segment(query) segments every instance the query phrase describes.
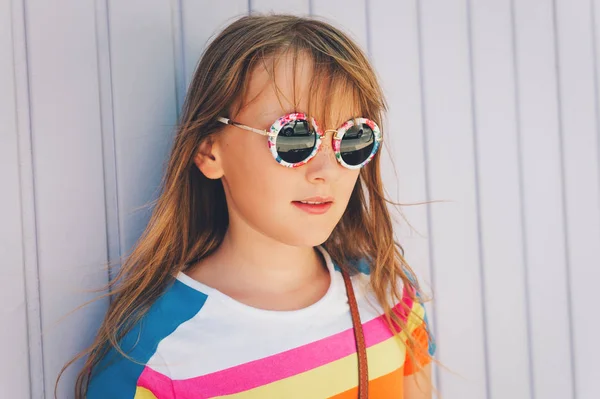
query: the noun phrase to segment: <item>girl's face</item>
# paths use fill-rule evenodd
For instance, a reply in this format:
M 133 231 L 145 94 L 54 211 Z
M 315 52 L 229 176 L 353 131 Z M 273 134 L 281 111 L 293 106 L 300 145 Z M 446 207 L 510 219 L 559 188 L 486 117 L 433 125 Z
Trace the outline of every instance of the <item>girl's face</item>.
M 195 163 L 208 178 L 221 178 L 226 195 L 230 221 L 230 228 L 252 239 L 255 232 L 282 243 L 294 246 L 315 246 L 325 242 L 344 213 L 359 174 L 359 170 L 350 170 L 340 165 L 336 160 L 332 145 L 332 132 L 328 132 L 317 155 L 306 164 L 296 168 L 288 168 L 277 163 L 271 155 L 267 142 L 267 137 L 232 126 L 224 126 L 222 132 L 216 135 L 211 144 L 203 143 Z M 295 88 L 292 58 L 283 56 L 275 66 L 275 87 L 267 70 L 260 64 L 250 76 L 245 106 L 235 115 L 231 115 L 231 119 L 248 126 L 266 130 L 282 115 L 293 112 L 308 112 L 309 89 L 311 80 L 312 63 L 308 57 L 298 57 L 297 64 Z M 336 129 L 349 119 L 360 116 L 351 95 L 326 93 L 328 98 L 319 97 L 319 101 L 330 101 L 329 127 L 324 125 L 324 115 L 316 115 L 315 118 L 323 130 Z M 301 201 L 332 202 L 328 205 L 315 207 L 303 205 Z M 297 107 L 292 103 L 297 98 Z

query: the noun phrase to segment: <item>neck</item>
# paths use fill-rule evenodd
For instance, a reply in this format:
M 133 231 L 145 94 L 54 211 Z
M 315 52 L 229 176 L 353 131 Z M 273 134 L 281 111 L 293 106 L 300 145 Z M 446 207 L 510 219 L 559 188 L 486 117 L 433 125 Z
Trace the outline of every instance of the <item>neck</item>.
M 295 246 L 286 244 L 276 240 L 256 230 L 241 220 L 232 218 L 227 232 L 222 243 L 216 251 L 199 266 L 199 273 L 207 273 L 210 280 L 227 281 L 227 285 L 236 290 L 242 287 L 263 292 L 279 293 L 292 292 L 300 289 L 323 277 L 328 271 L 319 253 L 312 246 Z

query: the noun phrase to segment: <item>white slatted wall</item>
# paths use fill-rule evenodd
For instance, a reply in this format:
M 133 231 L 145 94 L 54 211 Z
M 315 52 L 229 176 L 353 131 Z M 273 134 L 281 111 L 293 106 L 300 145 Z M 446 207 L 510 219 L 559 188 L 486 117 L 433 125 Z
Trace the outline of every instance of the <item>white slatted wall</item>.
M 101 264 L 127 253 L 145 226 L 150 211 L 139 207 L 154 198 L 187 84 L 208 38 L 235 18 L 249 12 L 288 12 L 318 15 L 346 29 L 365 48 L 379 73 L 390 104 L 384 176 L 389 193 L 403 204 L 437 199 L 441 202 L 402 208 L 416 231 L 400 220 L 396 228 L 410 260 L 436 299 L 429 316 L 438 340 L 438 358 L 448 369 L 436 368 L 434 380 L 444 399 L 600 399 L 600 346 L 596 329 L 600 328 L 598 284 L 600 277 L 600 62 L 600 3 L 594 0 L 220 0 L 0 0 L 0 352 L 0 398 L 52 398 L 57 373 L 67 360 L 89 343 L 107 304 L 98 302 L 67 317 L 67 313 L 95 295 L 84 291 L 105 284 L 108 277 Z M 75 367 L 69 370 L 59 390 L 59 398 L 71 398 Z

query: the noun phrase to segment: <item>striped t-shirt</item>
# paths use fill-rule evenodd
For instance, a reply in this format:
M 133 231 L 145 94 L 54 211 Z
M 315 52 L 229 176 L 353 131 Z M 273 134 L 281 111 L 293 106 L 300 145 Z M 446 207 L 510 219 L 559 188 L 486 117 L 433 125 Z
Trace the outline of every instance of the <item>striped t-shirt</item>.
M 88 399 L 128 399 L 281 398 L 356 398 L 358 381 L 356 348 L 349 305 L 342 274 L 322 247 L 317 247 L 322 253 L 331 276 L 331 284 L 325 295 L 317 302 L 301 310 L 281 311 L 259 309 L 244 304 L 180 272 L 174 281 L 152 306 L 149 311 L 120 342 L 123 349 L 135 362 L 123 357 L 112 348 L 94 370 L 88 390 Z M 406 334 L 412 334 L 423 345 L 420 360 L 427 364 L 436 347 L 424 334 L 427 323 L 424 306 L 418 301 L 412 302 L 404 289 L 402 300 L 412 311 L 403 317 L 408 323 L 407 331 L 394 338 L 373 295 L 365 289 L 370 274 L 365 261 L 358 264 L 361 272 L 351 277 L 357 300 L 367 348 L 369 380 L 369 398 L 402 398 L 404 376 L 416 371 L 406 351 Z

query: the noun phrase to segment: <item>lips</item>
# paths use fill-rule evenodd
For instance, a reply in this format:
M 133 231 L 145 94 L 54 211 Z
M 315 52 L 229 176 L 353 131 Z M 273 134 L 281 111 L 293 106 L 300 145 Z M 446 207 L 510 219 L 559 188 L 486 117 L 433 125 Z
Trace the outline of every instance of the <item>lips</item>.
M 333 204 L 333 197 L 322 197 L 318 196 L 314 197 L 306 198 L 302 200 L 293 201 L 292 204 L 301 210 L 309 214 L 315 215 L 324 214 L 330 209 Z
M 296 201 L 293 202 L 297 202 L 313 204 L 317 204 L 333 202 L 333 198 L 331 197 L 326 197 L 316 196 L 314 197 L 306 198 L 302 200 Z

